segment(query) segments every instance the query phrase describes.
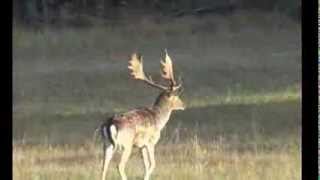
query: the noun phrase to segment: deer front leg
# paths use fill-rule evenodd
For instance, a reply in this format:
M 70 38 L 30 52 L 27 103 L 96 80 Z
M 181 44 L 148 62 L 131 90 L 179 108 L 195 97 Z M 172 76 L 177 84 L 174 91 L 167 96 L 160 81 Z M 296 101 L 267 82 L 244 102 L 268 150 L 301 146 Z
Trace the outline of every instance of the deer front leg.
M 131 152 L 132 146 L 129 146 L 125 147 L 123 152 L 121 158 L 120 162 L 118 166 L 118 170 L 122 180 L 127 180 L 127 177 L 125 173 L 125 167 L 128 160 L 130 156 Z
M 102 180 L 105 180 L 106 174 L 110 161 L 112 158 L 114 151 L 114 147 L 115 146 L 111 145 L 107 147 L 104 146 L 104 156 L 103 160 L 102 173 Z
M 144 180 L 149 180 L 152 172 L 153 172 L 153 171 L 155 167 L 155 163 L 154 150 L 154 145 L 150 145 L 148 146 L 147 147 L 147 151 L 148 155 L 149 165 L 148 169 L 146 171 L 145 175 Z

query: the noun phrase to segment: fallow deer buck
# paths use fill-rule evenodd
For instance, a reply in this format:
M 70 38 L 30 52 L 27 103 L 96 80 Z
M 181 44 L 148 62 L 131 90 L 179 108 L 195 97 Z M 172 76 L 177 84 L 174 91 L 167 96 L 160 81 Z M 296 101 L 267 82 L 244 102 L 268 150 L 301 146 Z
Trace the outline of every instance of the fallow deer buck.
M 146 76 L 143 70 L 143 61 L 142 56 L 135 54 L 132 55 L 128 67 L 131 71 L 131 75 L 134 79 L 142 81 L 151 86 L 161 90 L 161 92 L 156 99 L 154 103 L 151 107 L 147 107 L 134 109 L 125 113 L 114 115 L 102 124 L 100 128 L 104 142 L 104 157 L 102 171 L 102 180 L 105 180 L 107 170 L 111 159 L 115 151 L 120 148 L 123 150 L 118 168 L 118 170 L 122 180 L 127 180 L 127 177 L 125 173 L 125 167 L 131 153 L 132 147 L 138 147 L 141 151 L 144 163 L 145 171 L 144 180 L 149 180 L 151 174 L 155 167 L 155 160 L 154 155 L 155 147 L 160 137 L 161 131 L 168 121 L 173 110 L 185 110 L 185 105 L 179 97 L 181 90 L 181 81 L 178 85 L 174 78 L 172 63 L 173 62 L 165 50 L 165 57 L 161 62 L 162 77 L 170 83 L 166 86 L 154 82 L 150 76 Z M 106 145 L 106 137 L 111 142 L 109 146 Z

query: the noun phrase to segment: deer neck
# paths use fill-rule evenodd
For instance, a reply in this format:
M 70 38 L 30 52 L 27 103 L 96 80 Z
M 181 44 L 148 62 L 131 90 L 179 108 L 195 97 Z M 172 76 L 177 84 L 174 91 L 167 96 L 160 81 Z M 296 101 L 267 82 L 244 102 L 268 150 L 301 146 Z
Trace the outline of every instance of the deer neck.
M 161 130 L 164 128 L 168 121 L 169 121 L 172 110 L 170 108 L 166 107 L 157 106 L 153 106 L 153 108 L 156 113 L 156 118 L 157 124 L 156 122 L 157 127 Z

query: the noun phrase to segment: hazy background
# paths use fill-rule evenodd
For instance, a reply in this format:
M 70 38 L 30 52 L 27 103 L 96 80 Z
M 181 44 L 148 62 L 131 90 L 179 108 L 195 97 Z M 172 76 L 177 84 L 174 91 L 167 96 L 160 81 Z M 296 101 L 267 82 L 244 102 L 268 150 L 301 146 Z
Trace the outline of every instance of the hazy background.
M 301 143 L 300 139 L 301 125 L 301 57 L 300 2 L 285 0 L 262 1 L 246 0 L 215 1 L 199 0 L 108 1 L 96 0 L 14 0 L 13 37 L 13 165 L 14 179 L 98 179 L 101 166 L 102 148 L 100 139 L 94 136 L 94 130 L 101 122 L 112 114 L 125 111 L 138 106 L 152 105 L 158 91 L 130 78 L 127 67 L 130 54 L 137 51 L 144 55 L 144 64 L 146 73 L 152 75 L 153 79 L 160 81 L 160 56 L 165 47 L 173 59 L 176 76 L 183 76 L 185 92 L 182 96 L 188 107 L 185 111 L 174 112 L 164 131 L 156 153 L 157 165 L 153 179 L 301 179 Z M 127 169 L 129 179 L 142 179 L 143 166 L 138 152 L 134 152 Z M 113 162 L 108 176 L 114 179 L 119 179 Z

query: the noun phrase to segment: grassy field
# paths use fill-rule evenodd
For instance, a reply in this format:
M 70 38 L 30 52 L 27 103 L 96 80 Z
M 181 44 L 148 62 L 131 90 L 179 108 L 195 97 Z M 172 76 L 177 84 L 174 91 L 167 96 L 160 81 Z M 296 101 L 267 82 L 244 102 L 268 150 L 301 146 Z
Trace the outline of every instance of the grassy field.
M 36 30 L 14 25 L 13 36 L 13 176 L 15 180 L 56 179 L 99 179 L 101 166 L 102 150 L 100 139 L 94 137 L 94 130 L 101 122 L 113 113 L 125 111 L 138 106 L 151 105 L 158 92 L 130 79 L 127 68 L 128 58 L 131 53 L 137 50 L 144 55 L 145 71 L 156 80 L 160 80 L 159 63 L 161 50 L 167 48 L 175 64 L 176 74 L 183 77 L 185 90 L 182 97 L 189 107 L 184 111 L 174 113 L 163 133 L 156 152 L 157 167 L 152 179 L 215 179 L 264 180 L 301 179 L 301 98 L 301 58 L 300 25 L 278 13 L 239 12 L 231 16 L 187 17 L 176 19 L 157 18 L 150 16 L 140 18 L 136 17 L 112 26 L 95 26 L 88 28 L 77 29 L 69 27 L 59 28 L 50 27 Z M 136 149 L 127 167 L 128 179 L 143 179 L 143 164 L 139 153 Z M 116 155 L 109 171 L 108 179 L 119 179 L 115 166 L 120 155 Z

